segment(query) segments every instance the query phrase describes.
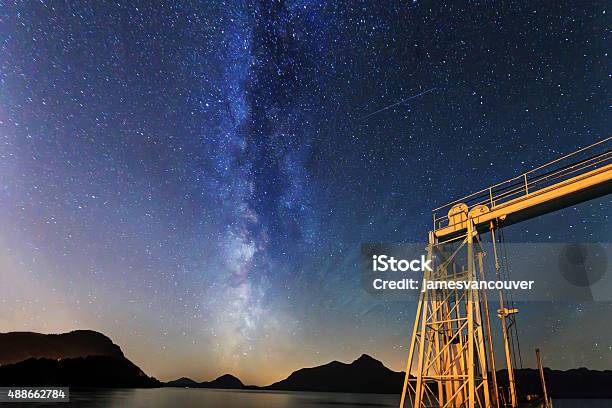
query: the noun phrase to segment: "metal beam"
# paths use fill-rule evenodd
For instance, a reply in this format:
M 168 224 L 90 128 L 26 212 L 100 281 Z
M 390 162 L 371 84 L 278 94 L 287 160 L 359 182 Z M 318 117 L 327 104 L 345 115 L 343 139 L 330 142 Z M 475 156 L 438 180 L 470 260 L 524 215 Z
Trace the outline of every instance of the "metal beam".
M 522 196 L 498 205 L 493 204 L 489 211 L 472 217 L 472 221 L 480 232 L 488 231 L 491 220 L 504 226 L 516 223 L 586 201 L 612 193 L 612 163 L 544 188 L 526 193 Z M 466 233 L 468 222 L 465 220 L 436 229 L 434 233 L 437 238 L 443 241 Z

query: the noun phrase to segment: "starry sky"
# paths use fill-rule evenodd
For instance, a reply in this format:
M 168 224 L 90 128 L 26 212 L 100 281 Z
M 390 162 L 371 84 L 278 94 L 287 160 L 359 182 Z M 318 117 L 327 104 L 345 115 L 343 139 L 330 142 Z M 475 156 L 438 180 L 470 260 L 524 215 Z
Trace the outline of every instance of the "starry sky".
M 297 368 L 371 354 L 396 371 L 404 367 L 415 304 L 374 300 L 362 290 L 357 264 L 362 242 L 423 242 L 432 223 L 430 209 L 606 137 L 609 133 L 608 2 L 324 1 L 292 1 L 110 2 L 0 2 L 0 331 L 28 330 L 53 333 L 87 327 L 107 334 L 147 373 L 163 380 L 186 376 L 202 381 L 229 372 L 246 382 L 263 385 L 282 378 Z M 580 366 L 612 368 L 612 325 L 601 325 L 602 316 L 612 316 L 610 304 L 538 304 L 524 305 L 519 327 L 523 349 L 543 348 L 547 365 L 562 369 Z M 603 198 L 508 228 L 505 238 L 516 241 L 610 242 L 610 198 Z

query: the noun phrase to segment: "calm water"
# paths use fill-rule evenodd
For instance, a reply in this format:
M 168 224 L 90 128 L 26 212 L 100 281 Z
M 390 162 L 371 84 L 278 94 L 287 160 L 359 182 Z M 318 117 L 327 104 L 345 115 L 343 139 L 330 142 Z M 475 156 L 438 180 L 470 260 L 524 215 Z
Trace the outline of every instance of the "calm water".
M 393 395 L 296 392 L 250 391 L 200 389 L 165 388 L 157 389 L 142 389 L 91 391 L 70 391 L 70 403 L 50 404 L 21 404 L 13 403 L 5 405 L 12 407 L 41 407 L 45 406 L 62 407 L 115 407 L 126 408 L 130 407 L 155 408 L 188 408 L 192 407 L 233 408 L 336 408 L 398 407 L 399 403 L 399 396 Z M 612 400 L 554 400 L 554 408 L 612 408 Z

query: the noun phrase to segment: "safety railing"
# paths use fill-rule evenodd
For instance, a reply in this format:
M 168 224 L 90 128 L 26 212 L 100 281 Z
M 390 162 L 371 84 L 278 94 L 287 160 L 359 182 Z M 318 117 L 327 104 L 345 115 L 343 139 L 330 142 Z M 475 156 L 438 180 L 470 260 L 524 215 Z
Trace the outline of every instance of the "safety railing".
M 454 206 L 461 203 L 467 205 L 467 212 L 480 205 L 486 205 L 490 210 L 513 200 L 535 193 L 552 185 L 593 170 L 612 164 L 612 136 L 602 140 L 528 171 L 524 173 L 443 205 L 433 210 L 433 218 L 434 230 L 451 226 L 449 220 L 448 211 Z

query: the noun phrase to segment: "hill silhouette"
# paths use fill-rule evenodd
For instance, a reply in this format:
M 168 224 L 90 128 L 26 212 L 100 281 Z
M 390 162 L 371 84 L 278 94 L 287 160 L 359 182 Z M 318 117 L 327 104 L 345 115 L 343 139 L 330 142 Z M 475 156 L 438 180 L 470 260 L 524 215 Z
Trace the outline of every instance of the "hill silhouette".
M 45 334 L 30 332 L 18 332 L 0 333 L 0 365 L 14 363 L 31 358 L 63 359 L 90 356 L 110 356 L 120 358 L 124 356 L 119 346 L 113 343 L 111 339 L 101 333 L 90 330 L 78 330 L 67 333 L 57 334 Z
M 199 383 L 189 378 L 185 377 L 181 377 L 181 378 L 175 380 L 169 381 L 164 383 L 164 386 L 169 387 L 185 387 L 194 388 L 198 387 Z
M 553 370 L 548 368 L 544 368 L 544 373 L 547 385 L 548 393 L 552 398 L 567 399 L 572 399 L 576 398 L 585 399 L 612 399 L 612 371 L 608 370 L 600 371 L 583 368 L 564 370 Z M 535 369 L 526 368 L 515 370 L 515 376 L 517 383 L 517 388 L 520 395 L 523 396 L 530 394 L 541 394 L 539 371 Z M 499 384 L 507 386 L 507 370 L 500 370 L 498 372 Z
M 155 379 L 146 375 L 141 369 L 124 357 L 120 358 L 105 356 L 88 356 L 84 357 L 55 360 L 43 358 L 39 359 L 33 358 L 16 363 L 0 366 L 0 385 L 5 386 L 60 386 L 83 387 L 117 387 L 126 388 L 157 387 L 162 384 Z
M 125 357 L 121 349 L 106 336 L 98 332 L 87 330 L 79 330 L 62 334 L 45 334 L 25 332 L 0 333 L 0 386 L 70 386 L 93 387 L 154 387 L 162 385 L 156 379 L 148 376 L 138 367 Z
M 288 378 L 263 388 L 273 390 L 300 391 L 322 391 L 368 393 L 396 393 L 401 390 L 404 379 L 404 373 L 390 370 L 381 362 L 368 355 L 364 354 L 350 364 L 334 361 L 324 365 L 310 368 L 305 368 L 295 371 Z
M 388 393 L 397 394 L 401 393 L 404 377 L 404 372 L 395 372 L 384 366 L 381 362 L 365 354 L 350 364 L 341 363 L 336 361 L 321 366 L 297 370 L 284 380 L 262 388 L 273 390 L 349 392 L 372 393 Z M 591 370 L 585 368 L 573 369 L 563 371 L 544 368 L 549 396 L 553 398 L 576 398 L 585 399 L 589 398 L 612 399 L 612 371 L 608 370 L 603 371 Z M 535 369 L 517 369 L 515 373 L 519 394 L 523 399 L 528 395 L 540 395 L 541 391 L 539 372 Z M 507 385 L 507 370 L 499 370 L 498 377 L 501 385 Z
M 191 379 L 185 377 L 164 383 L 164 386 L 169 387 L 178 387 L 201 388 L 231 389 L 241 389 L 248 388 L 236 377 L 229 374 L 225 374 L 211 381 L 197 382 Z M 251 388 L 259 388 L 257 387 L 248 387 Z
M 191 387 L 294 391 L 342 392 L 357 393 L 384 393 L 397 394 L 401 393 L 405 372 L 396 372 L 385 367 L 383 363 L 365 354 L 351 363 L 333 361 L 324 365 L 297 370 L 283 380 L 264 387 L 245 385 L 235 377 L 226 375 L 210 382 L 198 383 L 185 377 L 165 384 L 170 387 Z M 553 398 L 577 398 L 586 399 L 591 398 L 612 399 L 612 371 L 599 371 L 583 368 L 564 371 L 545 368 L 545 373 L 549 395 Z M 527 395 L 541 395 L 539 372 L 534 369 L 520 369 L 515 371 L 519 395 L 523 400 Z M 498 370 L 498 384 L 507 386 L 507 370 Z M 234 381 L 222 382 L 217 380 L 230 376 Z
M 401 388 L 404 378 L 404 372 L 395 372 L 384 366 L 381 362 L 365 354 L 349 364 L 334 361 L 325 365 L 297 370 L 286 379 L 265 387 L 251 386 L 246 386 L 237 378 L 227 374 L 209 382 L 198 383 L 188 378 L 183 378 L 165 383 L 165 386 L 176 387 L 220 388 L 239 389 L 256 389 L 294 391 L 318 391 L 341 392 L 372 393 L 397 393 Z
M 199 384 L 200 387 L 207 388 L 237 389 L 243 388 L 244 384 L 236 377 L 229 374 L 225 374 L 212 381 L 208 382 L 203 382 Z
M 235 389 L 255 389 L 293 391 L 312 391 L 366 393 L 401 393 L 405 373 L 392 371 L 381 362 L 364 353 L 350 364 L 334 361 L 324 365 L 297 370 L 283 380 L 264 387 L 245 385 L 235 376 L 225 374 L 211 381 L 197 382 L 185 377 L 163 384 L 154 378 L 148 376 L 137 366 L 125 357 L 119 346 L 103 334 L 88 330 L 80 330 L 62 334 L 45 334 L 25 332 L 0 333 L 0 386 L 47 386 L 98 387 L 156 387 L 160 386 Z M 549 394 L 553 398 L 591 398 L 612 399 L 612 370 L 598 371 L 582 368 L 563 371 L 544 368 Z M 516 370 L 519 395 L 524 396 L 530 394 L 541 394 L 538 370 L 533 369 Z M 498 377 L 500 385 L 507 383 L 507 370 L 499 370 Z

